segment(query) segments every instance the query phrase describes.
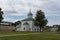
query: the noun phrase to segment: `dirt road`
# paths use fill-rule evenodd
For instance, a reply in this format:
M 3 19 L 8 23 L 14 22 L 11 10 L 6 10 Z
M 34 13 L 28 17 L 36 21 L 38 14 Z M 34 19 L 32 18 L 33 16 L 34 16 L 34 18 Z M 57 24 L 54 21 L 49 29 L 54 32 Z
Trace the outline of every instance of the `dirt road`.
M 6 35 L 8 34 L 4 35 L 0 35 L 0 37 L 12 36 L 24 35 L 30 35 L 39 34 L 41 33 L 28 33 L 24 34 L 10 34 Z

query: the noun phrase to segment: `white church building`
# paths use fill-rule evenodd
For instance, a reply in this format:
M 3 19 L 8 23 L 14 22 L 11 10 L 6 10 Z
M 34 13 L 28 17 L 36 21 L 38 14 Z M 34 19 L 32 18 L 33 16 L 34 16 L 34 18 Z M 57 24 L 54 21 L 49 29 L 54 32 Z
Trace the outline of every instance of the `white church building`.
M 40 29 L 40 28 L 35 26 L 34 23 L 33 14 L 31 12 L 30 10 L 27 16 L 27 18 L 26 18 L 22 20 L 21 19 L 21 24 L 17 25 L 16 27 L 16 31 L 39 31 Z

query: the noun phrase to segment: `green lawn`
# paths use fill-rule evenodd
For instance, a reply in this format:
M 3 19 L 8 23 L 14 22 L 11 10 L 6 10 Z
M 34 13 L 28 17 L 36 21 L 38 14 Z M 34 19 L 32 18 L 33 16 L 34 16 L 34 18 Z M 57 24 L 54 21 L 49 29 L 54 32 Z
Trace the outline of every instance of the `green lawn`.
M 36 32 L 25 32 L 19 31 L 21 32 L 15 31 L 0 31 L 0 34 L 4 34 L 2 35 L 7 34 L 20 34 L 31 33 L 38 33 Z
M 60 34 L 57 34 L 53 32 L 40 32 L 40 34 L 34 34 L 33 35 L 31 34 L 31 35 L 19 35 L 19 36 L 0 37 L 0 40 L 60 40 Z M 35 33 L 35 32 L 11 32 L 11 35 L 13 33 L 14 34 L 14 33 L 20 33 L 20 34 L 23 33 L 23 34 L 26 34 L 26 33 Z M 36 33 L 37 33 L 37 32 Z M 10 33 L 9 33 L 10 34 Z

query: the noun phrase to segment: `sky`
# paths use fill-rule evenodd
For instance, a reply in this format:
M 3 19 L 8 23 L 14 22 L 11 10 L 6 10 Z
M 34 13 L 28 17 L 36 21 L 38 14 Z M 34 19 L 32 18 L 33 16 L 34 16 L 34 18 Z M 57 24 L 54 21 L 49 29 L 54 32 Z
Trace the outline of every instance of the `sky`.
M 28 15 L 30 8 L 33 15 L 34 18 L 37 10 L 42 10 L 45 14 L 46 17 L 48 21 L 48 22 L 47 26 L 48 25 L 60 24 L 60 0 L 0 0 L 0 8 L 2 8 L 2 10 L 4 13 L 3 18 L 4 16 L 4 20 L 3 21 L 15 22 L 16 21 L 21 20 L 27 17 L 27 13 Z

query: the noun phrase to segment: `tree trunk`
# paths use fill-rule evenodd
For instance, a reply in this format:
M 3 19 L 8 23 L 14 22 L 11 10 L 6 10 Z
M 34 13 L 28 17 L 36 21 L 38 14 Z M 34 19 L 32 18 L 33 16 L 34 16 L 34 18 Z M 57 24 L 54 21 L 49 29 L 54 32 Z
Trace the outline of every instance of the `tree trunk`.
M 41 33 L 41 29 L 42 29 L 40 25 L 40 31 Z

